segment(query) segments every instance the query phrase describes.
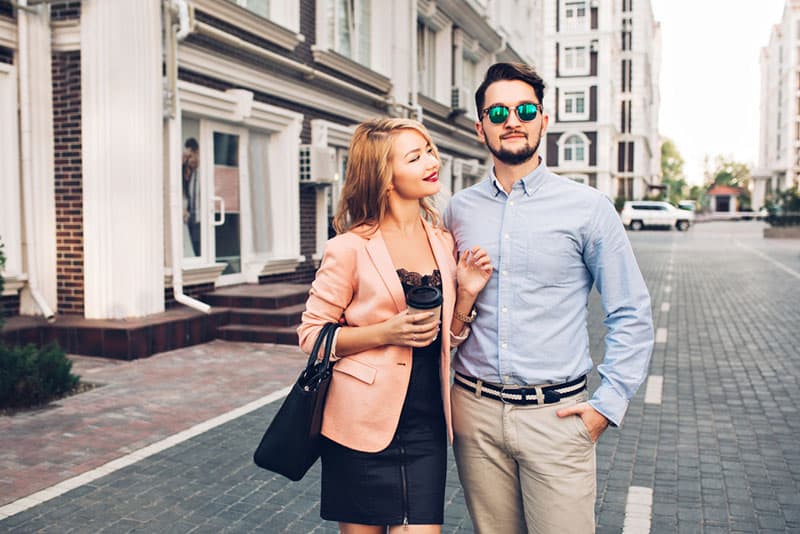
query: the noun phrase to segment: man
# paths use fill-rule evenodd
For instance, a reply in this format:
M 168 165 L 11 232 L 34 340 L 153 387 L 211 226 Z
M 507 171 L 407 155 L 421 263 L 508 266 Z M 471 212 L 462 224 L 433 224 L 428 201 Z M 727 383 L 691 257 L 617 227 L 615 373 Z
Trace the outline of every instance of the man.
M 191 244 L 191 253 L 186 255 L 199 256 L 201 249 L 201 232 L 199 202 L 200 198 L 199 183 L 197 173 L 199 161 L 199 144 L 195 138 L 191 137 L 185 141 L 182 157 L 182 183 L 184 199 L 184 206 L 183 219 L 186 226 Z
M 469 338 L 459 347 L 453 365 L 456 372 L 452 396 L 455 457 L 470 513 L 478 533 L 593 533 L 596 488 L 595 443 L 609 424 L 620 425 L 629 401 L 645 378 L 654 341 L 649 295 L 621 222 L 610 200 L 600 191 L 550 173 L 537 152 L 549 121 L 542 108 L 544 84 L 539 75 L 527 65 L 499 63 L 490 67 L 475 97 L 478 111 L 477 134 L 492 154 L 493 168 L 488 179 L 454 195 L 444 214 L 445 224 L 454 235 L 459 252 L 474 244 L 486 249 L 496 266 L 493 275 L 471 310 L 456 310 L 456 317 L 473 322 Z M 598 368 L 602 383 L 587 402 L 586 376 L 592 369 L 587 328 L 587 301 L 594 283 L 601 295 L 607 329 L 605 358 Z

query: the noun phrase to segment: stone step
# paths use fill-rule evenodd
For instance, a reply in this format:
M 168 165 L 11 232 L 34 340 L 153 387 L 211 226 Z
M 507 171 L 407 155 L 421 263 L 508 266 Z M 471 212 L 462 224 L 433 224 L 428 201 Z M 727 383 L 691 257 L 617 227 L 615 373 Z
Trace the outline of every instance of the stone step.
M 298 339 L 296 325 L 290 326 L 265 326 L 234 324 L 228 324 L 217 329 L 217 337 L 229 341 L 240 341 L 264 343 L 271 343 L 298 346 Z
M 235 324 L 265 326 L 298 326 L 301 321 L 302 314 L 305 310 L 305 303 L 301 303 L 274 309 L 236 308 L 230 308 L 230 324 Z
M 255 284 L 246 284 L 218 289 L 202 296 L 201 300 L 213 306 L 219 306 L 231 308 L 250 308 L 263 310 L 268 309 L 273 310 L 305 303 L 310 288 L 309 284 L 276 283 L 259 285 Z

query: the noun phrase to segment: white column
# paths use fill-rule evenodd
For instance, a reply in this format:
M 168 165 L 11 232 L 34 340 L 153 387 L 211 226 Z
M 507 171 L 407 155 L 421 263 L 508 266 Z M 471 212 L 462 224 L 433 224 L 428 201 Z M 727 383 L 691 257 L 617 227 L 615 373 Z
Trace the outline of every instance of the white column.
M 4 245 L 3 249 L 6 260 L 4 277 L 19 276 L 22 271 L 21 206 L 19 164 L 19 149 L 17 111 L 17 78 L 15 66 L 0 62 L 0 115 L 6 125 L 0 129 L 0 240 Z
M 144 316 L 164 310 L 164 236 L 162 92 L 161 59 L 161 4 L 159 0 L 83 0 L 81 17 L 81 58 L 85 284 L 85 314 L 87 318 L 118 318 Z
M 27 62 L 28 90 L 26 111 L 28 115 L 27 132 L 23 130 L 23 159 L 29 158 L 29 164 L 22 167 L 31 175 L 22 179 L 29 180 L 31 199 L 32 217 L 28 218 L 32 227 L 26 229 L 28 246 L 33 246 L 32 265 L 25 265 L 28 272 L 35 270 L 35 278 L 38 291 L 52 310 L 56 311 L 57 299 L 56 266 L 56 241 L 53 142 L 52 82 L 51 59 L 51 33 L 48 6 L 41 5 L 34 8 L 34 12 L 26 13 L 27 21 L 26 42 L 19 42 L 20 48 L 25 47 L 25 52 L 20 59 Z M 20 293 L 20 313 L 27 315 L 41 314 L 41 309 L 36 304 L 27 288 Z

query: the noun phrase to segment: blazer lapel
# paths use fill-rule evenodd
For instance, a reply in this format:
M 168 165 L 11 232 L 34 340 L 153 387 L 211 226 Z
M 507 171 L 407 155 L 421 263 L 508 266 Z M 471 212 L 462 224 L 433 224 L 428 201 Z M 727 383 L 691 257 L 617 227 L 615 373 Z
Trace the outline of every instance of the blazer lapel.
M 370 238 L 367 244 L 366 249 L 394 302 L 398 312 L 407 308 L 406 301 L 402 286 L 380 230 L 381 229 L 377 229 Z

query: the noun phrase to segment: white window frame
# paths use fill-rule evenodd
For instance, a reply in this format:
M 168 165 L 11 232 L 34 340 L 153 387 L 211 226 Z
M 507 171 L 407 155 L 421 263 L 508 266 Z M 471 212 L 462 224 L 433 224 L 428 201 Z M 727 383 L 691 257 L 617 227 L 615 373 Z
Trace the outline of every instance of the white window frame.
M 434 99 L 436 94 L 437 56 L 436 52 L 437 48 L 436 44 L 438 31 L 420 19 L 417 26 L 417 49 L 418 85 L 418 92 Z
M 292 51 L 301 43 L 305 41 L 305 36 L 300 33 L 300 0 L 270 0 L 270 18 L 266 19 L 240 5 L 237 0 L 191 0 L 194 7 L 200 10 L 257 36 L 259 36 L 287 50 Z
M 559 108 L 560 119 L 565 120 L 589 120 L 589 91 L 585 88 L 572 88 L 566 87 L 560 89 L 561 94 L 559 104 Z M 578 98 L 581 98 L 583 102 L 583 111 L 577 111 Z
M 321 261 L 325 245 L 328 239 L 328 217 L 335 214 L 328 213 L 327 198 L 329 194 L 333 197 L 334 211 L 339 199 L 344 181 L 344 176 L 341 172 L 343 160 L 346 156 L 356 126 L 346 126 L 321 119 L 311 119 L 311 144 L 318 146 L 328 146 L 336 149 L 337 180 L 329 187 L 318 187 L 316 193 L 316 251 L 313 257 L 315 262 Z
M 591 66 L 590 63 L 590 46 L 585 42 L 580 44 L 571 44 L 565 45 L 561 48 L 560 59 L 560 75 L 589 75 Z
M 589 29 L 590 15 L 590 6 L 588 0 L 565 0 L 561 2 L 561 10 L 560 17 L 563 22 L 562 31 L 585 31 Z
M 297 157 L 286 157 L 287 154 L 299 154 L 303 115 L 275 106 L 253 101 L 251 92 L 238 89 L 223 92 L 180 80 L 178 88 L 182 112 L 201 121 L 201 130 L 205 123 L 224 123 L 269 135 L 268 155 L 270 196 L 268 210 L 272 224 L 268 250 L 256 253 L 248 237 L 252 229 L 243 227 L 242 250 L 242 270 L 248 283 L 257 283 L 259 276 L 273 274 L 291 272 L 305 259 L 300 253 L 299 212 L 299 168 Z M 184 262 L 184 279 L 188 273 L 195 283 L 216 282 L 216 275 L 209 265 L 197 265 L 193 258 L 186 258 Z M 207 279 L 197 278 L 197 272 L 208 272 Z M 242 202 L 243 206 L 250 206 L 246 196 Z
M 375 40 L 373 36 L 373 19 L 372 14 L 374 6 L 371 0 L 317 0 L 317 18 L 318 32 L 323 33 L 324 41 L 317 41 L 324 47 L 368 68 L 373 65 L 373 52 L 372 47 Z M 340 46 L 339 36 L 342 29 L 339 25 L 342 18 L 338 16 L 340 4 L 344 1 L 348 10 L 347 23 L 349 52 Z M 365 22 L 369 25 L 365 36 L 361 30 Z M 329 10 L 332 6 L 334 13 L 333 22 L 329 18 Z M 368 6 L 365 19 L 363 6 Z M 334 31 L 330 30 L 332 23 Z M 364 40 L 369 40 L 365 45 Z
M 3 251 L 7 260 L 3 274 L 5 282 L 2 295 L 12 295 L 17 293 L 24 283 L 22 256 L 22 213 L 20 200 L 19 151 L 19 142 L 17 116 L 17 79 L 15 65 L 0 63 L 0 116 L 11 119 L 0 130 L 0 188 L 0 237 L 4 246 Z
M 588 166 L 589 160 L 590 140 L 581 132 L 565 132 L 559 139 L 557 143 L 559 151 L 559 167 L 584 167 Z M 577 160 L 575 150 L 582 146 L 583 150 L 583 157 Z M 581 143 L 580 145 L 570 142 L 576 136 Z M 569 154 L 569 160 L 567 157 Z

